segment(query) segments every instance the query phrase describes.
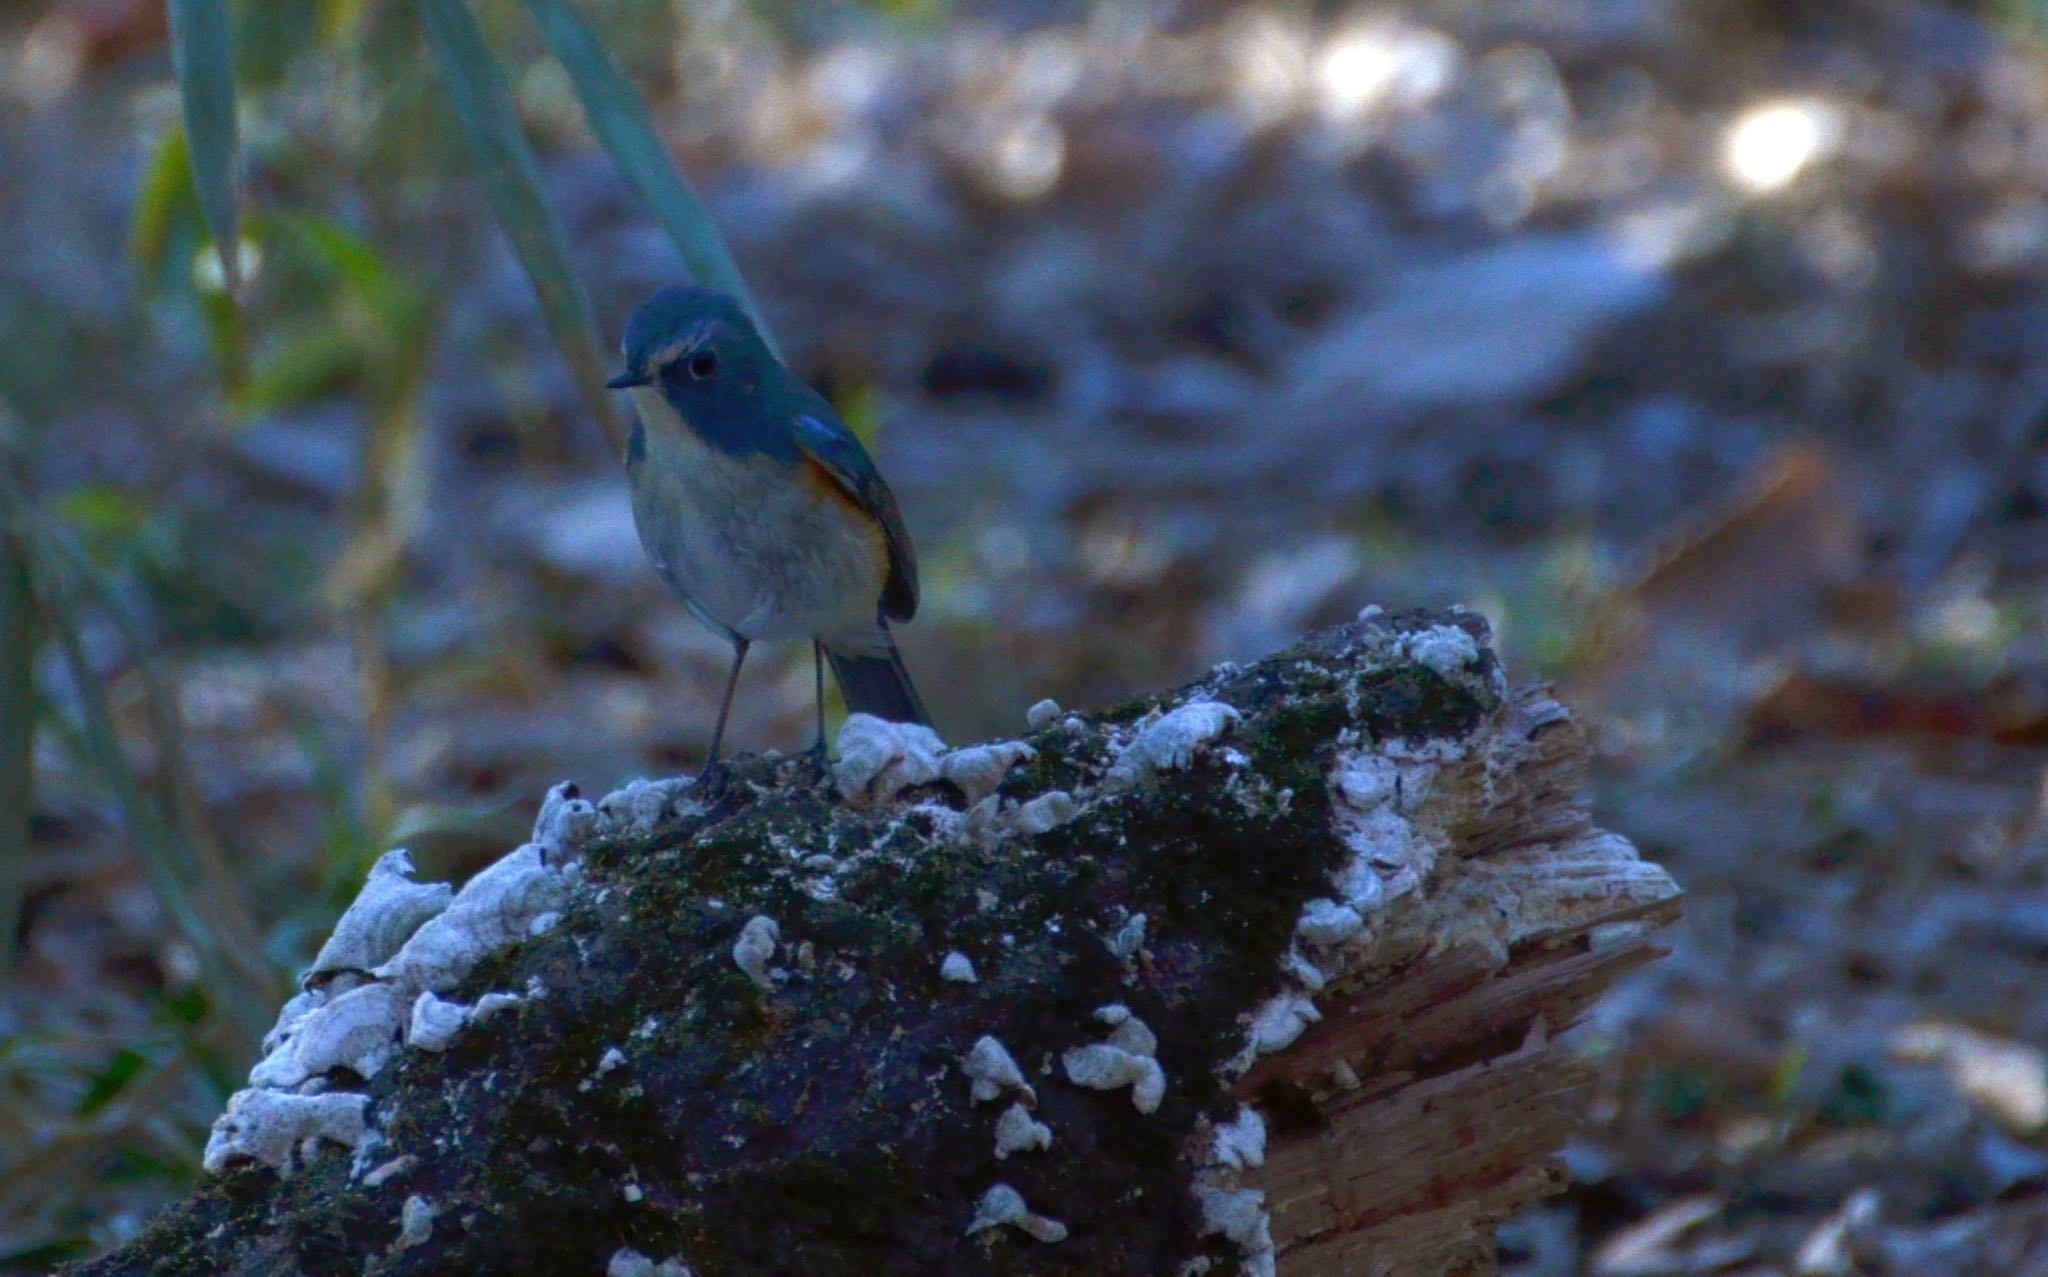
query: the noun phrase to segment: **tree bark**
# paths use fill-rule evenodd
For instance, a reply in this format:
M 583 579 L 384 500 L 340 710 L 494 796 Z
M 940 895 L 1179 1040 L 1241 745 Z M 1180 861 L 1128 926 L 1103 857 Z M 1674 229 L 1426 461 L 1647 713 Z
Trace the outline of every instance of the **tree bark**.
M 1510 691 L 1473 614 L 1374 614 L 1247 667 L 1225 666 L 1180 691 L 1081 717 L 1040 706 L 1023 741 L 948 751 L 921 730 L 852 719 L 830 774 L 801 759 L 743 757 L 718 784 L 641 783 L 592 805 L 558 789 L 526 846 L 456 893 L 411 881 L 403 857 L 387 857 L 307 979 L 208 1148 L 215 1176 L 130 1245 L 78 1269 L 84 1273 L 1086 1274 L 1491 1272 L 1497 1221 L 1562 1181 L 1551 1159 L 1582 1109 L 1588 1071 L 1558 1039 L 1614 979 L 1654 957 L 1653 932 L 1676 917 L 1676 887 L 1619 837 L 1594 829 L 1575 798 L 1586 745 L 1567 713 L 1537 690 Z

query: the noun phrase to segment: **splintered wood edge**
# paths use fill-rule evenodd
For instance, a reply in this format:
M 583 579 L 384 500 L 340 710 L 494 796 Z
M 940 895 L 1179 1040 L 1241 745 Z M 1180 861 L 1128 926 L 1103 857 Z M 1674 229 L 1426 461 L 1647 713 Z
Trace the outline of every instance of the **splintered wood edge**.
M 1425 886 L 1400 904 L 1355 974 L 1325 989 L 1315 1000 L 1324 1018 L 1287 1051 L 1261 1061 L 1239 1085 L 1239 1097 L 1264 1111 L 1271 1134 L 1264 1166 L 1244 1172 L 1242 1185 L 1264 1191 L 1280 1273 L 1287 1277 L 1494 1273 L 1494 1226 L 1533 1200 L 1563 1188 L 1566 1178 L 1552 1156 L 1580 1125 L 1593 1070 L 1556 1035 L 1576 1024 L 1613 982 L 1662 955 L 1652 936 L 1679 916 L 1678 888 L 1662 870 L 1641 860 L 1627 840 L 1593 827 L 1576 796 L 1589 751 L 1578 725 L 1539 689 L 1519 693 L 1463 773 L 1444 783 L 1470 810 L 1448 822 L 1449 847 Z

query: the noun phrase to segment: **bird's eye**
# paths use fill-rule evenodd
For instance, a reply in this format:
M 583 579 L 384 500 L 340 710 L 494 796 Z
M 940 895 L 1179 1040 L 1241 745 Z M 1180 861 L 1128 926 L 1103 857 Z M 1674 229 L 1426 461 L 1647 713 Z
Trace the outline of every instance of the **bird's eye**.
M 691 356 L 687 364 L 687 370 L 692 378 L 700 380 L 708 378 L 715 373 L 717 366 L 717 357 L 714 351 L 707 349 L 699 351 Z

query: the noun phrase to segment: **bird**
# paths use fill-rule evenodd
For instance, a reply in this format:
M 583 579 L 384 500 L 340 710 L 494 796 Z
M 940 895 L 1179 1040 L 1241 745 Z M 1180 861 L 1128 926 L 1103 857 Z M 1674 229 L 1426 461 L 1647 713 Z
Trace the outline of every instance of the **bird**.
M 707 769 L 717 764 L 741 669 L 754 641 L 809 639 L 813 647 L 817 716 L 816 758 L 826 756 L 823 666 L 829 660 L 849 712 L 929 726 L 931 720 L 896 647 L 889 623 L 911 621 L 919 604 L 916 558 L 895 498 L 867 452 L 825 398 L 786 368 L 740 302 L 727 293 L 686 284 L 658 289 L 631 313 L 621 339 L 624 367 L 605 384 L 629 394 L 638 419 L 627 441 L 625 465 L 638 537 L 657 574 L 693 615 L 733 644 L 733 656 L 709 749 Z

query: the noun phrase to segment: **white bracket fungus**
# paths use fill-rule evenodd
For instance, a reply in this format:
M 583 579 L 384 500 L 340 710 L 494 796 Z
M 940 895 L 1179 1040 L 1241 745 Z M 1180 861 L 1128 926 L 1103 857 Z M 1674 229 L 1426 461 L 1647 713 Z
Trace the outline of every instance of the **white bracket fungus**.
M 972 1083 L 972 1098 L 976 1103 L 997 1099 L 1010 1090 L 1020 1093 L 1026 1106 L 1035 1108 L 1037 1101 L 1035 1092 L 1026 1080 L 1014 1059 L 1001 1042 L 992 1036 L 984 1035 L 975 1042 L 961 1062 L 961 1071 Z
M 388 985 L 372 983 L 348 991 L 303 1015 L 283 1034 L 282 1041 L 250 1071 L 249 1080 L 254 1086 L 288 1090 L 335 1068 L 346 1067 L 365 1079 L 374 1077 L 397 1049 L 405 1014 L 403 997 Z
M 965 954 L 956 950 L 948 952 L 942 960 L 940 974 L 942 980 L 953 983 L 972 984 L 977 983 L 978 977 L 971 959 Z
M 677 1256 L 658 1262 L 632 1248 L 621 1247 L 610 1256 L 605 1277 L 694 1277 L 694 1269 Z
M 850 802 L 888 803 L 905 789 L 937 779 L 945 742 L 931 728 L 916 724 L 893 723 L 867 714 L 855 713 L 847 717 L 837 739 L 838 760 L 832 767 L 833 778 L 842 796 Z
M 561 869 L 549 867 L 541 845 L 529 842 L 478 873 L 455 896 L 448 908 L 425 922 L 390 959 L 372 973 L 411 990 L 428 989 L 443 993 L 460 982 L 481 959 L 533 934 L 536 925 L 565 904 L 572 876 Z
M 1151 1029 L 1119 1003 L 1097 1009 L 1095 1020 L 1114 1027 L 1108 1041 L 1070 1049 L 1062 1055 L 1062 1064 L 1070 1083 L 1092 1089 L 1111 1090 L 1130 1085 L 1134 1107 L 1146 1115 L 1155 1111 L 1164 1098 L 1168 1078 L 1154 1057 L 1158 1043 Z
M 1069 1049 L 1062 1055 L 1062 1063 L 1070 1082 L 1090 1089 L 1111 1090 L 1130 1085 L 1134 1105 L 1140 1113 L 1154 1113 L 1164 1096 L 1168 1080 L 1157 1060 L 1102 1043 Z
M 1137 784 L 1160 772 L 1188 767 L 1201 747 L 1223 735 L 1242 718 L 1237 708 L 1221 702 L 1202 701 L 1184 704 L 1143 726 L 1132 740 L 1124 746 L 1109 769 L 1104 784 L 1113 789 Z
M 405 1154 L 387 1161 L 362 1175 L 361 1180 L 366 1188 L 377 1188 L 395 1178 L 408 1172 L 418 1165 L 420 1159 L 415 1154 Z
M 1274 1245 L 1270 1233 L 1270 1219 L 1264 1207 L 1264 1194 L 1256 1190 L 1228 1187 L 1198 1179 L 1193 1189 L 1203 1220 L 1204 1234 L 1219 1234 L 1237 1246 L 1243 1258 L 1243 1270 L 1250 1277 L 1274 1277 L 1277 1265 Z
M 1078 812 L 1078 804 L 1068 791 L 1055 789 L 1039 795 L 1020 805 L 1012 815 L 1011 823 L 1018 832 L 1026 836 L 1038 836 L 1072 820 Z
M 1318 1022 L 1323 1018 L 1312 1001 L 1302 993 L 1289 991 L 1275 995 L 1264 1002 L 1252 1014 L 1249 1037 L 1249 1046 L 1253 1055 L 1265 1055 L 1281 1050 L 1292 1044 L 1310 1024 Z
M 999 1160 L 1005 1160 L 1011 1153 L 1047 1149 L 1052 1141 L 1052 1132 L 1049 1126 L 1035 1120 L 1022 1104 L 1013 1102 L 998 1119 L 995 1129 L 994 1155 Z
M 655 781 L 642 778 L 630 781 L 622 788 L 599 801 L 597 811 L 601 824 L 613 829 L 639 833 L 649 832 L 669 818 L 694 788 L 694 782 L 686 778 L 673 778 Z
M 430 1051 L 444 1050 L 469 1019 L 472 1010 L 462 1003 L 442 1000 L 429 990 L 421 992 L 413 1007 L 405 1038 L 407 1045 Z
M 220 1173 L 237 1157 L 251 1157 L 281 1171 L 288 1170 L 294 1148 L 303 1141 L 325 1139 L 353 1149 L 364 1140 L 367 1095 L 348 1093 L 300 1095 L 280 1091 L 245 1089 L 232 1095 L 225 1110 L 214 1123 L 202 1161 L 208 1173 Z
M 1031 1213 L 1019 1191 L 1006 1184 L 998 1183 L 989 1188 L 979 1200 L 975 1214 L 965 1233 L 970 1236 L 1003 1225 L 1014 1227 L 1041 1242 L 1054 1243 L 1067 1239 L 1069 1229 L 1060 1221 Z
M 1262 1166 L 1265 1157 L 1267 1130 L 1261 1114 L 1249 1106 L 1241 1106 L 1237 1115 L 1232 1121 L 1214 1126 L 1211 1150 L 1214 1160 L 1223 1165 L 1237 1169 Z
M 450 884 L 413 882 L 414 865 L 406 849 L 388 851 L 374 863 L 360 892 L 340 918 L 303 978 L 309 986 L 321 982 L 321 978 L 343 972 L 366 972 L 389 959 L 427 920 L 447 909 L 456 894 Z
M 533 830 L 532 841 L 543 849 L 548 863 L 558 865 L 579 854 L 584 842 L 597 826 L 597 811 L 594 805 L 581 797 L 577 786 L 568 781 L 553 787 L 543 801 Z
M 325 989 L 310 989 L 289 998 L 280 1011 L 277 1021 L 262 1039 L 261 1050 L 266 1057 L 293 1034 L 305 1018 L 328 1002 L 329 994 Z
M 1142 911 L 1131 915 L 1121 923 L 1116 931 L 1106 942 L 1111 953 L 1120 960 L 1127 961 L 1141 953 L 1144 947 L 1146 933 L 1147 917 Z
M 1296 925 L 1296 935 L 1311 945 L 1326 948 L 1338 946 L 1360 935 L 1365 929 L 1364 920 L 1356 908 L 1332 900 L 1312 899 L 1304 905 Z
M 488 994 L 472 1009 L 431 996 L 454 986 L 483 958 L 545 928 L 556 917 L 576 878 L 575 867 L 561 863 L 596 822 L 595 809 L 564 786 L 556 787 L 537 832 L 561 853 L 550 866 L 539 841 L 521 846 L 478 874 L 458 892 L 443 883 L 415 883 L 411 858 L 401 849 L 381 856 L 305 977 L 306 989 L 286 1003 L 263 1043 L 266 1055 L 249 1074 L 250 1087 L 233 1094 L 210 1135 L 203 1165 L 216 1174 L 237 1157 L 251 1157 L 286 1171 L 295 1148 L 308 1157 L 322 1139 L 346 1145 L 366 1155 L 375 1136 L 365 1128 L 366 1095 L 328 1090 L 338 1069 L 368 1080 L 382 1070 L 404 1043 L 439 1050 L 461 1026 L 523 1000 L 510 993 Z
M 1099 1023 L 1111 1027 L 1110 1044 L 1142 1056 L 1154 1056 L 1157 1050 L 1157 1037 L 1145 1023 L 1132 1014 L 1124 1004 L 1114 1003 L 1098 1008 L 1092 1016 Z
M 1404 634 L 1398 643 L 1401 655 L 1449 679 L 1460 670 L 1468 668 L 1479 660 L 1480 650 L 1476 641 L 1465 629 L 1456 626 L 1438 625 L 1425 630 Z
M 766 991 L 774 987 L 768 968 L 780 939 L 779 927 L 775 920 L 765 915 L 757 915 L 746 922 L 730 953 L 736 965 L 759 988 Z
M 1282 958 L 1282 970 L 1310 993 L 1318 992 L 1327 984 L 1328 976 L 1324 969 L 1302 954 L 1298 949 L 1291 947 Z
M 418 1195 L 411 1195 L 404 1201 L 400 1214 L 400 1233 L 387 1250 L 389 1254 L 403 1251 L 426 1241 L 430 1238 L 434 1221 L 439 1212 L 427 1199 Z
M 481 996 L 471 1010 L 469 1017 L 470 1023 L 482 1023 L 504 1011 L 521 1004 L 538 995 L 530 990 L 528 994 L 517 994 L 501 991 L 494 991 Z M 529 981 L 530 985 L 539 983 L 536 977 Z
M 1017 740 L 961 748 L 947 753 L 939 762 L 939 776 L 960 788 L 970 806 L 992 796 L 1011 767 L 1036 757 L 1036 750 Z

